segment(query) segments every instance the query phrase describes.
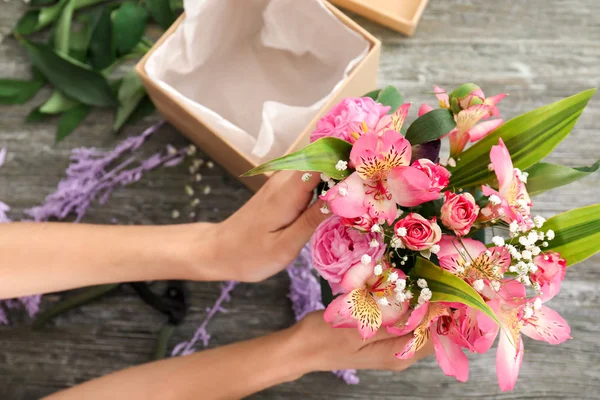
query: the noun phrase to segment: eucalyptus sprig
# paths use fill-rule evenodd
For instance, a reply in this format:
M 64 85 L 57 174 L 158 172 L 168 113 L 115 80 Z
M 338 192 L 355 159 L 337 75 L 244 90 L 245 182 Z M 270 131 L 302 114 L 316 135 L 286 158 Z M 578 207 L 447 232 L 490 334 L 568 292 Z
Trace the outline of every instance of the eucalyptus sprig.
M 43 86 L 49 84 L 54 88 L 50 97 L 27 116 L 26 122 L 37 122 L 58 115 L 56 142 L 61 141 L 73 132 L 84 120 L 94 106 L 115 109 L 114 131 L 118 133 L 124 125 L 137 121 L 153 112 L 154 107 L 132 66 L 118 69 L 120 75 L 115 72 L 124 62 L 141 58 L 152 47 L 153 42 L 147 35 L 156 25 L 160 29 L 165 29 L 173 23 L 183 7 L 181 0 L 31 0 L 29 8 L 17 23 L 13 33 L 30 58 L 33 69 L 33 78 L 28 80 L 0 79 L 0 104 L 24 104 L 34 97 Z M 44 43 L 40 38 L 48 38 Z

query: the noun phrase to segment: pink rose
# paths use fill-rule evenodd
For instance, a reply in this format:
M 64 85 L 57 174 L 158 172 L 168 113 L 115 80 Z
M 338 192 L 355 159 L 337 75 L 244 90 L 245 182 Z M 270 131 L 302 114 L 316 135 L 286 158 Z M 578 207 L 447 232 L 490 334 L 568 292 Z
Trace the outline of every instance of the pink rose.
M 413 207 L 429 201 L 436 200 L 440 195 L 441 190 L 445 188 L 449 183 L 450 172 L 442 166 L 427 159 L 418 159 L 410 166 L 402 166 L 394 168 L 388 176 L 388 184 L 394 200 L 399 205 L 407 207 Z
M 535 257 L 533 261 L 538 268 L 536 272 L 531 274 L 531 280 L 539 284 L 541 288 L 542 294 L 541 298 L 543 302 L 545 302 L 553 298 L 560 290 L 561 284 L 564 279 L 566 272 L 566 260 L 562 259 L 558 252 L 548 252 L 550 253 L 541 254 Z
M 469 232 L 478 215 L 480 209 L 472 195 L 468 193 L 456 194 L 449 192 L 445 192 L 445 201 L 441 208 L 441 219 L 443 224 L 454 232 L 458 236 L 464 236 Z
M 380 259 L 385 251 L 385 246 L 381 241 L 380 235 L 373 233 L 363 233 L 342 224 L 341 218 L 337 216 L 332 216 L 319 225 L 311 240 L 312 255 L 314 268 L 329 282 L 334 294 L 343 291 L 339 284 L 350 267 L 360 262 L 362 257 L 366 254 L 374 261 Z M 379 246 L 371 247 L 370 242 L 374 239 L 380 240 Z
M 430 249 L 432 246 L 440 241 L 442 236 L 441 230 L 435 219 L 429 220 L 416 213 L 410 213 L 404 218 L 397 222 L 394 227 L 394 231 L 404 246 L 409 249 L 419 251 Z
M 345 226 L 352 227 L 361 231 L 366 232 L 370 231 L 374 223 L 373 219 L 367 214 L 359 217 L 351 218 L 341 218 L 341 223 Z
M 368 97 L 363 98 L 348 98 L 344 99 L 320 119 L 317 123 L 316 128 L 311 134 L 310 139 L 311 143 L 323 137 L 335 137 L 352 143 L 356 140 L 350 133 L 361 130 L 363 121 L 370 130 L 374 130 L 381 118 L 387 114 L 391 107 L 377 103 L 372 99 Z

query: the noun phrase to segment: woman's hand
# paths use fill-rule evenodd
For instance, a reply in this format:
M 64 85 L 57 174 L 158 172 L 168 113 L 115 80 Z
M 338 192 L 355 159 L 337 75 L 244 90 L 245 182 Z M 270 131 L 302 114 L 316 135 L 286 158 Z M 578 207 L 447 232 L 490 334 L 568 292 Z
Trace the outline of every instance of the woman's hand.
M 298 254 L 302 247 L 306 244 L 317 227 L 328 216 L 320 211 L 323 203 L 320 199 L 307 208 L 313 197 L 313 191 L 321 179 L 318 173 L 313 173 L 307 182 L 302 180 L 302 172 L 281 171 L 277 173 L 239 210 L 228 219 L 212 227 L 210 231 L 212 246 L 198 246 L 193 258 L 197 260 L 206 259 L 207 247 L 211 248 L 211 258 L 215 273 L 214 280 L 234 280 L 252 282 L 264 280 L 285 268 Z M 200 235 L 208 234 L 201 230 Z M 203 266 L 200 273 L 205 274 Z
M 409 334 L 399 337 L 388 333 L 382 328 L 375 336 L 367 340 L 363 341 L 355 328 L 333 328 L 323 320 L 323 312 L 315 312 L 308 315 L 296 325 L 289 329 L 294 332 L 293 339 L 303 347 L 301 361 L 304 366 L 304 373 L 316 371 L 328 371 L 346 369 L 365 369 L 403 371 L 419 360 L 433 353 L 432 341 L 428 341 L 422 349 L 416 352 L 413 358 L 406 360 L 396 359 L 395 354 L 400 352 L 414 335 Z

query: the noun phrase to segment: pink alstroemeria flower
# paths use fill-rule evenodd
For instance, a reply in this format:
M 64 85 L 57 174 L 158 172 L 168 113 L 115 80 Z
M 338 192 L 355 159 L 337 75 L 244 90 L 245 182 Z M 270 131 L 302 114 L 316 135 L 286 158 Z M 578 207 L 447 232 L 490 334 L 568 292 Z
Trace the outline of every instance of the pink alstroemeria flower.
M 472 285 L 476 280 L 481 280 L 485 287 L 492 287 L 492 282 L 501 280 L 504 273 L 509 267 L 511 263 L 511 258 L 508 251 L 503 247 L 495 247 L 487 248 L 482 242 L 468 238 L 459 238 L 449 235 L 443 235 L 439 243 L 440 249 L 437 255 L 441 267 L 460 277 Z
M 453 313 L 448 304 L 428 302 L 413 310 L 405 323 L 387 327 L 389 333 L 401 336 L 412 332 L 413 336 L 401 352 L 395 354 L 398 359 L 410 359 L 419 350 L 424 347 L 430 338 L 433 340 L 434 348 L 437 361 L 444 373 L 448 376 L 453 376 L 461 382 L 467 382 L 469 370 L 467 358 L 461 348 L 469 346 L 458 329 Z
M 509 224 L 516 220 L 523 232 L 533 227 L 533 222 L 530 215 L 530 210 L 532 203 L 526 188 L 523 175 L 520 170 L 513 168 L 513 164 L 509 152 L 501 138 L 497 146 L 492 146 L 490 153 L 491 164 L 496 175 L 498 182 L 499 189 L 497 191 L 487 186 L 482 186 L 482 191 L 485 196 L 495 196 L 495 205 L 491 198 L 489 203 L 481 212 L 482 218 L 486 220 L 500 218 Z
M 543 305 L 540 299 L 527 299 L 525 286 L 514 280 L 504 282 L 502 288 L 495 299 L 488 301 L 488 305 L 492 308 L 501 323 L 501 328 L 490 318 L 482 313 L 478 314 L 478 324 L 484 331 L 500 333 L 496 362 L 496 368 L 498 381 L 501 391 L 507 391 L 512 390 L 516 383 L 523 357 L 524 349 L 521 333 L 535 340 L 545 341 L 550 344 L 559 344 L 571 338 L 570 333 L 570 328 L 565 320 L 555 311 Z
M 390 225 L 396 217 L 397 207 L 388 186 L 387 180 L 389 172 L 396 167 L 409 165 L 411 158 L 412 152 L 410 143 L 396 130 L 387 130 L 381 133 L 373 132 L 365 133 L 356 140 L 350 154 L 350 161 L 356 171 L 328 191 L 321 198 L 329 203 L 330 210 L 343 218 L 354 218 L 362 216 L 368 212 L 369 216 L 375 219 L 385 219 Z
M 345 275 L 340 285 L 347 293 L 334 299 L 328 306 L 324 314 L 324 320 L 334 327 L 351 328 L 357 328 L 364 341 L 376 334 L 380 327 L 386 327 L 394 324 L 408 311 L 409 301 L 399 302 L 395 295 L 396 282 L 407 278 L 401 270 L 385 267 L 378 276 L 373 273 L 377 263 L 373 262 L 367 263 L 358 263 L 351 267 Z
M 441 192 L 449 183 L 450 172 L 442 166 L 427 159 L 418 159 L 410 166 L 403 166 L 395 168 L 390 172 L 388 179 L 389 185 L 393 198 L 399 205 L 407 207 L 413 207 L 439 198 Z
M 475 142 L 486 136 L 497 128 L 503 123 L 503 119 L 495 119 L 479 123 L 482 119 L 486 119 L 492 116 L 498 117 L 499 113 L 496 106 L 507 94 L 501 94 L 486 98 L 480 88 L 458 102 L 466 107 L 454 115 L 457 127 L 448 134 L 450 142 L 450 156 L 454 157 L 461 153 L 468 142 Z M 439 101 L 441 108 L 450 108 L 449 97 L 446 91 L 438 86 L 434 86 L 434 91 Z M 418 114 L 419 117 L 434 109 L 425 102 L 419 109 Z M 471 105 L 474 96 L 482 99 L 482 104 Z

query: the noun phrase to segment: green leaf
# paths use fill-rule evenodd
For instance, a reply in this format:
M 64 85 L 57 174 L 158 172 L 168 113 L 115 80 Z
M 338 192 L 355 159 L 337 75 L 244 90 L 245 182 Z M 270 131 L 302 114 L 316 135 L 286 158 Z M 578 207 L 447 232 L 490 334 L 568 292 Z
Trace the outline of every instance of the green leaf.
M 550 229 L 555 232 L 555 238 L 547 243 L 550 245 L 543 251 L 552 250 L 559 252 L 563 258 L 567 261 L 567 267 L 582 261 L 600 251 L 600 204 L 593 205 L 568 211 L 548 219 L 543 226 L 544 232 Z
M 431 302 L 457 302 L 468 306 L 474 309 L 481 311 L 498 323 L 499 322 L 494 312 L 485 302 L 479 293 L 463 280 L 429 261 L 421 257 L 417 257 L 415 265 L 415 272 L 418 277 L 426 280 L 432 292 Z
M 113 128 L 114 131 L 119 131 L 140 103 L 146 94 L 145 89 L 134 68 L 125 75 L 122 83 L 119 88 L 118 94 L 119 106 L 117 110 Z
M 116 13 L 113 22 L 113 35 L 116 45 L 117 50 L 122 54 L 128 54 L 140 41 L 146 28 L 147 14 L 146 9 L 129 1 L 122 4 Z
M 381 91 L 381 89 L 377 89 L 370 92 L 369 92 L 362 96 L 363 97 L 368 97 L 376 101 L 377 101 L 378 98 Z
M 30 6 L 42 6 L 51 4 L 56 3 L 56 0 L 31 0 L 29 3 Z
M 54 49 L 58 52 L 64 54 L 69 54 L 69 42 L 71 34 L 71 25 L 73 16 L 74 8 L 74 4 L 75 0 L 68 0 L 62 9 L 62 10 L 54 31 Z
M 57 114 L 72 109 L 80 103 L 68 97 L 58 90 L 55 90 L 51 96 L 39 109 L 39 111 L 45 114 Z
M 181 12 L 184 8 L 183 0 L 170 0 L 170 7 L 174 14 L 176 15 Z
M 88 50 L 90 63 L 96 70 L 101 70 L 111 65 L 116 58 L 116 54 L 112 39 L 113 27 L 111 17 L 111 12 L 109 8 L 103 8 L 101 9 L 97 9 L 92 15 L 91 27 L 92 31 Z
M 56 137 L 56 141 L 57 143 L 61 141 L 72 133 L 81 123 L 86 118 L 90 111 L 90 106 L 83 104 L 81 104 L 65 112 L 60 118 L 57 130 Z
M 286 170 L 311 171 L 322 172 L 337 180 L 345 179 L 351 172 L 349 169 L 342 171 L 338 171 L 335 166 L 339 160 L 348 160 L 352 145 L 344 140 L 331 137 L 328 137 L 319 139 L 300 150 L 285 156 L 272 160 L 249 171 L 242 175 L 244 177 L 258 175 L 269 171 Z
M 135 123 L 152 114 L 156 109 L 153 103 L 147 94 L 139 103 L 125 123 L 124 125 L 134 124 Z
M 145 3 L 147 9 L 152 17 L 159 25 L 165 29 L 169 28 L 175 20 L 175 16 L 171 8 L 168 0 L 146 0 Z
M 525 170 L 545 157 L 569 134 L 589 100 L 594 94 L 597 89 L 591 89 L 534 110 L 512 119 L 504 124 L 461 154 L 457 161 L 457 167 L 450 169 L 452 174 L 450 183 L 453 188 L 466 188 L 491 182 L 495 179 L 495 175 L 487 169 L 490 162 L 489 155 L 492 146 L 497 145 L 501 137 L 512 157 L 514 167 Z
M 40 111 L 38 106 L 37 108 L 33 109 L 27 116 L 25 120 L 26 123 L 33 123 L 40 122 L 44 120 L 50 116 L 41 112 Z
M 44 79 L 35 79 L 30 81 L 6 79 L 0 79 L 0 104 L 24 104 L 36 94 L 44 84 Z
M 536 195 L 555 188 L 566 185 L 570 183 L 585 177 L 597 171 L 600 167 L 600 160 L 591 166 L 572 168 L 556 164 L 539 162 L 526 170 L 529 175 L 526 183 L 527 190 L 530 195 Z
M 403 103 L 403 97 L 400 93 L 394 86 L 388 86 L 380 91 L 376 101 L 384 105 L 391 107 L 389 114 L 394 113 Z
M 30 42 L 25 39 L 21 38 L 21 42 L 27 51 L 32 63 L 46 78 L 52 84 L 66 95 L 82 103 L 97 106 L 112 106 L 116 104 L 110 88 L 105 78 L 97 72 L 85 68 L 81 65 L 76 64 L 58 54 L 46 45 Z
M 406 139 L 413 145 L 426 143 L 440 138 L 446 135 L 456 127 L 456 123 L 452 114 L 448 109 L 439 108 L 429 112 L 416 119 L 408 128 L 406 134 Z

